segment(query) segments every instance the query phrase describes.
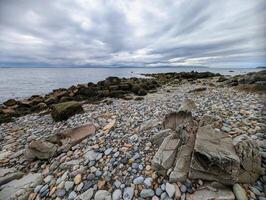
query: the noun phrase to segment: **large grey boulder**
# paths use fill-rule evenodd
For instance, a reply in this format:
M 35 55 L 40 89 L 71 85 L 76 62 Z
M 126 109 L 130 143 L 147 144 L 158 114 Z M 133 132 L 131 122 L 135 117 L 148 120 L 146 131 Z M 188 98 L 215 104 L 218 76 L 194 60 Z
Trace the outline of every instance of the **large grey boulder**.
M 175 160 L 176 155 L 178 147 L 180 146 L 180 141 L 175 134 L 172 134 L 165 138 L 162 144 L 161 145 L 153 158 L 152 163 L 153 168 L 160 172 L 159 173 L 163 174 L 165 173 L 167 169 L 171 168 Z
M 261 162 L 261 156 L 259 147 L 257 143 L 248 136 L 246 135 L 241 135 L 234 138 L 233 142 L 236 152 L 239 157 L 240 161 L 240 169 L 238 178 L 238 182 L 241 183 L 254 183 L 259 177 L 262 173 Z
M 37 185 L 41 184 L 43 177 L 40 172 L 35 174 L 29 174 L 20 179 L 16 180 L 14 180 L 0 187 L 0 199 L 7 200 L 27 200 L 29 195 Z
M 0 186 L 9 182 L 15 179 L 18 179 L 22 177 L 23 175 L 23 173 L 19 171 L 18 171 L 14 168 L 0 168 Z
M 29 143 L 27 148 L 25 152 L 25 157 L 30 160 L 36 158 L 42 160 L 46 160 L 52 157 L 56 154 L 57 148 L 57 146 L 56 145 L 44 140 L 36 140 L 34 139 Z
M 219 181 L 220 183 L 232 185 L 237 181 L 240 167 L 240 161 L 238 156 L 234 148 L 232 139 L 222 134 L 218 131 L 214 130 L 211 126 L 205 126 L 203 127 L 199 127 L 197 134 L 195 143 L 194 150 L 191 162 L 189 176 L 192 179 L 202 179 L 212 181 Z

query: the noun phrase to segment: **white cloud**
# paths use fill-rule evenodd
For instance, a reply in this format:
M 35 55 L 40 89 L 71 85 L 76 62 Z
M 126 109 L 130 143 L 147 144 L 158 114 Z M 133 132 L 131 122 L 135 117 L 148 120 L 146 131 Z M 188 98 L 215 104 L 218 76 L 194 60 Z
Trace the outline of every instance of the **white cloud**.
M 266 6 L 264 0 L 251 1 L 247 0 L 226 0 L 222 1 L 202 0 L 181 1 L 167 0 L 144 1 L 128 0 L 82 0 L 72 1 L 46 0 L 48 1 L 32 0 L 19 1 L 11 0 L 1 0 L 0 5 L 0 66 L 36 64 L 36 66 L 52 65 L 56 66 L 66 65 L 70 66 L 83 65 L 100 65 L 113 66 L 126 65 L 131 66 L 188 65 L 229 66 L 250 66 L 265 65 L 266 59 L 265 42 L 266 44 L 265 27 Z

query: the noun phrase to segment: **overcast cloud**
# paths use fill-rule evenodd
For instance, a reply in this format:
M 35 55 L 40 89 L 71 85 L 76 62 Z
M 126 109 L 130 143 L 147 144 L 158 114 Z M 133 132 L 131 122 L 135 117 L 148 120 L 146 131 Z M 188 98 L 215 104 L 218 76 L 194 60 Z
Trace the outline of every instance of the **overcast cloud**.
M 266 0 L 189 0 L 164 0 L 158 1 L 152 0 L 108 0 L 43 0 L 0 0 L 0 66 L 115 66 L 159 66 L 200 65 L 216 67 L 225 67 L 230 66 L 235 67 L 266 66 Z

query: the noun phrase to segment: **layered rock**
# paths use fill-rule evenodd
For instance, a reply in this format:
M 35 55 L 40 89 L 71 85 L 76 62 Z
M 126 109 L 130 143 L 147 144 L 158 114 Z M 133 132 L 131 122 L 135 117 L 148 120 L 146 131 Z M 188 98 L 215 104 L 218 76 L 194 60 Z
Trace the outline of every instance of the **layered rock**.
M 240 169 L 238 177 L 238 182 L 241 183 L 254 183 L 259 177 L 262 173 L 261 164 L 261 156 L 259 147 L 257 143 L 248 136 L 246 135 L 241 135 L 235 138 L 234 138 L 233 142 L 236 152 L 239 157 L 240 161 Z
M 196 138 L 193 154 L 190 167 L 189 177 L 192 179 L 198 179 L 198 178 L 211 181 L 218 181 L 224 184 L 234 184 L 237 180 L 240 167 L 240 161 L 238 155 L 237 155 L 233 145 L 232 139 L 223 135 L 210 127 L 211 126 L 205 126 L 203 127 L 199 127 Z

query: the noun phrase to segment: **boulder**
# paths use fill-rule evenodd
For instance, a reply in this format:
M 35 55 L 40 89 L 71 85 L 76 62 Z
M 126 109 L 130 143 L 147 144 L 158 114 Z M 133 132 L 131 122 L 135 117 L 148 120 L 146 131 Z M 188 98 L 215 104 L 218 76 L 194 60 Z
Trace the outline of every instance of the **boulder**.
M 14 180 L 0 187 L 0 195 L 1 199 L 6 200 L 28 200 L 28 198 L 30 194 L 34 189 L 37 185 L 41 184 L 43 177 L 41 174 L 41 173 L 32 174 L 30 173 L 20 179 L 16 180 Z
M 38 159 L 42 160 L 46 160 L 52 157 L 56 154 L 57 148 L 57 146 L 56 145 L 44 140 L 36 140 L 34 139 L 29 143 L 27 148 L 25 152 L 25 157 L 30 160 L 37 158 Z
M 52 110 L 51 115 L 55 122 L 56 121 L 61 121 L 66 120 L 70 117 L 76 114 L 82 113 L 83 112 L 83 108 L 82 108 L 81 104 L 75 101 L 70 101 L 68 102 L 67 102 L 56 104 L 52 106 L 51 105 Z
M 6 106 L 13 106 L 17 104 L 18 102 L 14 99 L 10 99 L 2 103 Z
M 253 183 L 259 178 L 262 173 L 261 162 L 261 158 L 260 149 L 257 143 L 248 136 L 246 135 L 241 135 L 234 138 L 233 142 L 236 152 L 239 157 L 240 161 L 240 169 L 238 178 L 238 182 L 241 183 Z
M 180 141 L 177 137 L 176 134 L 172 134 L 165 138 L 162 144 L 161 145 L 153 158 L 152 163 L 153 168 L 160 172 L 158 173 L 164 174 L 167 170 L 167 169 L 171 168 L 175 160 L 176 155 L 178 147 L 180 146 Z
M 203 127 L 199 127 L 196 137 L 196 139 L 190 167 L 189 178 L 194 179 L 200 179 L 212 181 L 218 181 L 224 184 L 233 185 L 237 180 L 240 167 L 240 161 L 238 156 L 233 145 L 233 142 L 231 138 L 226 136 L 215 130 L 210 126 L 205 126 Z
M 0 168 L 0 186 L 5 184 L 15 179 L 18 179 L 22 177 L 23 175 L 23 173 L 19 171 L 18 171 L 14 168 Z
M 68 149 L 73 146 L 77 144 L 87 137 L 94 134 L 96 130 L 96 127 L 91 123 L 87 123 L 87 124 L 77 127 L 69 129 L 54 135 L 48 138 L 48 141 L 54 144 L 58 144 L 58 145 L 63 147 L 60 148 Z

